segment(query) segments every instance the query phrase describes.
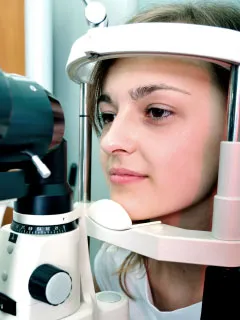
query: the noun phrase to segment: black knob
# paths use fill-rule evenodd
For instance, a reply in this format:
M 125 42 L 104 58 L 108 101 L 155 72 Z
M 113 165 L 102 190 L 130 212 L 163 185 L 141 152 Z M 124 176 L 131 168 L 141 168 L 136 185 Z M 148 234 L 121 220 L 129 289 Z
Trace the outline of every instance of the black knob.
M 48 264 L 44 264 L 37 267 L 33 272 L 29 280 L 28 288 L 31 296 L 35 299 L 55 306 L 60 304 L 64 302 L 69 296 L 71 292 L 72 288 L 72 280 L 70 276 L 67 272 L 60 269 L 52 265 Z

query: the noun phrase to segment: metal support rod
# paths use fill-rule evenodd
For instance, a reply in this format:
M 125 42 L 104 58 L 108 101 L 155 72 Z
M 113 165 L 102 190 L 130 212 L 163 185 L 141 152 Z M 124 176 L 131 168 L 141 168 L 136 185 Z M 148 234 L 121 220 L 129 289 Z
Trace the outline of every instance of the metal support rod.
M 89 4 L 89 0 L 83 0 L 84 4 L 87 5 Z
M 232 142 L 236 142 L 240 141 L 240 121 L 239 117 L 240 113 L 240 74 L 239 70 L 240 66 L 236 65 L 233 65 L 231 69 L 230 84 L 229 91 L 229 95 L 228 116 L 228 133 L 227 131 L 228 136 L 227 137 L 228 141 Z
M 91 199 L 91 164 L 92 142 L 92 128 L 90 122 L 90 118 L 87 111 L 87 103 L 86 99 L 87 95 L 87 83 L 80 83 L 80 99 L 79 122 L 79 161 L 78 165 L 79 169 L 78 190 L 78 202 L 89 202 Z M 85 12 L 86 21 L 87 20 L 91 27 L 98 27 L 107 26 L 107 18 L 104 6 L 102 11 L 96 24 L 88 20 L 87 13 Z M 84 4 L 88 7 L 91 1 L 87 0 L 83 0 Z M 95 7 L 90 7 L 94 12 Z
M 91 159 L 92 137 L 92 129 L 90 123 L 89 115 L 87 113 L 87 105 L 86 101 L 87 91 L 87 83 L 81 83 L 80 88 L 80 99 L 79 122 L 79 141 L 80 145 L 79 146 L 79 172 L 78 195 L 78 202 L 86 202 L 90 201 L 91 197 Z

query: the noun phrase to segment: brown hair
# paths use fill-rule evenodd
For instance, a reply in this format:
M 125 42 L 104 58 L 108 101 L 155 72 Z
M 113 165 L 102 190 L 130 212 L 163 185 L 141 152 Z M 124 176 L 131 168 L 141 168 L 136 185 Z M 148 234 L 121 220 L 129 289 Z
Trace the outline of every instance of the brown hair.
M 171 3 L 161 5 L 140 13 L 130 20 L 128 23 L 165 22 L 173 22 L 212 26 L 220 27 L 240 31 L 240 8 L 233 4 L 206 2 L 202 3 L 200 2 L 188 3 Z M 93 84 L 89 85 L 88 96 L 88 108 L 92 123 L 98 135 L 101 131 L 98 115 L 97 104 L 96 105 L 97 99 L 100 95 L 104 80 L 109 69 L 115 61 L 113 60 L 106 60 L 99 62 L 92 76 Z M 126 281 L 127 273 L 137 266 L 143 265 L 147 260 L 146 258 L 134 253 L 130 253 L 123 263 L 118 271 L 119 277 L 119 282 L 122 289 L 130 298 L 134 299 L 128 291 Z M 213 65 L 213 72 L 214 78 L 223 91 L 227 96 L 229 84 L 229 71 L 217 65 Z

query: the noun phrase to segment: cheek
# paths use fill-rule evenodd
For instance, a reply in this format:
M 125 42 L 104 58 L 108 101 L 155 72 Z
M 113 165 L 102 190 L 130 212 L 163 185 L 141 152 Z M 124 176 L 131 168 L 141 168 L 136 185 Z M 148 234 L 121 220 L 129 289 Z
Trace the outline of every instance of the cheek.
M 218 169 L 220 142 L 222 138 L 224 126 L 224 112 L 219 112 L 219 108 L 214 108 L 207 103 L 205 108 L 195 110 L 196 112 L 190 113 L 186 119 L 178 120 L 166 134 L 158 138 L 158 147 L 151 146 L 152 150 L 155 150 L 150 161 L 153 169 L 152 181 L 155 186 L 155 190 L 162 190 L 166 200 L 170 202 L 175 206 L 174 211 L 178 207 L 188 206 L 205 196 L 216 182 Z
M 105 174 L 106 171 L 107 161 L 107 155 L 101 148 L 100 151 L 100 161 L 102 168 Z
M 196 133 L 194 134 L 186 128 L 184 131 L 175 136 L 175 137 L 171 143 L 166 144 L 166 140 L 162 145 L 163 152 L 159 152 L 155 153 L 154 170 L 155 173 L 152 177 L 153 184 L 156 184 L 156 190 L 162 190 L 162 194 L 166 202 L 170 202 L 173 206 L 172 210 L 174 211 L 185 206 L 191 205 L 197 198 L 202 184 L 202 180 L 204 173 L 204 148 L 206 144 L 206 139 L 199 137 Z
M 120 203 L 127 211 L 133 220 L 137 220 L 154 218 L 178 211 L 187 207 L 206 197 L 212 187 L 216 182 L 218 169 L 219 155 L 219 148 L 222 137 L 224 125 L 224 107 L 218 104 L 215 108 L 209 105 L 209 96 L 207 101 L 201 101 L 201 105 L 193 106 L 193 110 L 188 112 L 185 117 L 179 118 L 164 127 L 154 130 L 144 127 L 139 134 L 138 147 L 137 153 L 133 156 L 135 163 L 139 162 L 145 168 L 148 170 L 149 178 L 143 185 L 136 185 L 124 189 L 110 188 L 112 200 Z M 108 159 L 107 154 L 101 151 L 101 161 L 104 171 L 106 171 Z
M 219 103 L 214 107 L 209 110 L 211 110 L 209 118 L 209 124 L 207 130 L 206 138 L 206 142 L 203 147 L 203 151 L 204 177 L 203 175 L 205 186 L 208 182 L 210 184 L 213 179 L 217 180 L 218 171 L 219 163 L 220 149 L 220 145 L 221 141 L 225 140 L 225 127 L 227 115 L 226 112 L 226 107 L 223 103 Z

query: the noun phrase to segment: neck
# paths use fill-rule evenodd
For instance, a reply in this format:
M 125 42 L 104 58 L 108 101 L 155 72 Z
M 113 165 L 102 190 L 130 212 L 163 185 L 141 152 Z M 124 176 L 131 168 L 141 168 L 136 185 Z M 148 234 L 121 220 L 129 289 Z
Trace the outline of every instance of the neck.
M 205 266 L 193 265 L 179 263 L 159 261 L 148 259 L 148 269 L 149 281 L 155 306 L 159 308 L 162 311 L 170 311 L 186 307 L 202 300 L 204 276 L 205 274 Z M 213 196 L 199 203 L 180 212 L 176 212 L 160 219 L 162 223 L 186 229 L 209 231 L 211 228 L 212 213 L 213 205 Z

